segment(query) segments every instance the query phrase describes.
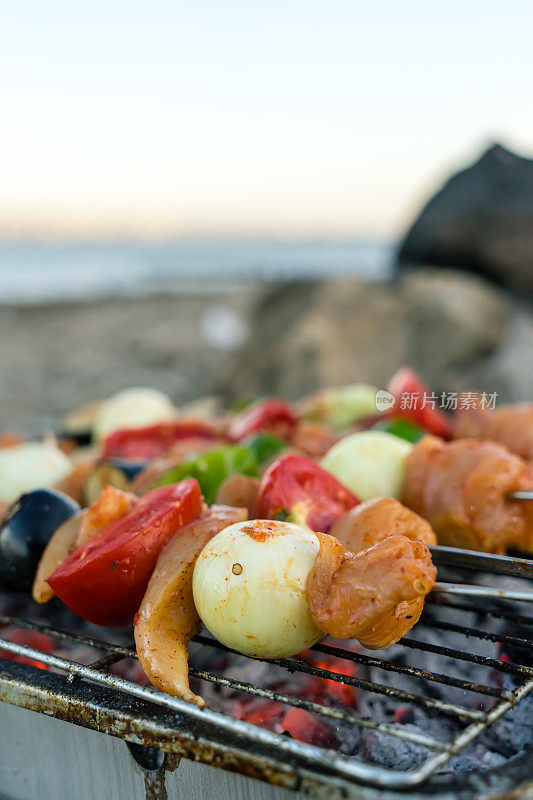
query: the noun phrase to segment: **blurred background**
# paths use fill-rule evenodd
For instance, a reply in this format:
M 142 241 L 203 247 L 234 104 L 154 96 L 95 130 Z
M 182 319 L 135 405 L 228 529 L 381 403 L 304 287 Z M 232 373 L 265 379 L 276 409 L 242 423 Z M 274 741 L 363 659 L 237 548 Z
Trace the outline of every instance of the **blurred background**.
M 181 404 L 199 395 L 221 394 L 227 401 L 270 393 L 296 397 L 322 385 L 367 381 L 383 386 L 399 365 L 410 363 L 440 392 L 477 387 L 511 400 L 533 398 L 533 107 L 531 95 L 533 7 L 530 2 L 361 2 L 343 1 L 199 2 L 95 0 L 89 4 L 55 0 L 2 2 L 0 32 L 1 106 L 0 155 L 0 427 L 29 427 L 36 418 L 56 418 L 77 404 L 137 384 L 160 387 Z

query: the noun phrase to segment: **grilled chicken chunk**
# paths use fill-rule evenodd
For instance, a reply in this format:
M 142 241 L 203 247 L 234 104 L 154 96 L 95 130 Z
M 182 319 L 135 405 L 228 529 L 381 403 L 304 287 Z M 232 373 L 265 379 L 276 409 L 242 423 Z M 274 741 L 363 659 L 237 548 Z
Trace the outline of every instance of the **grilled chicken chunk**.
M 260 485 L 260 479 L 235 473 L 229 476 L 224 480 L 219 489 L 216 496 L 216 503 L 218 504 L 247 509 L 251 517 Z
M 502 554 L 511 546 L 533 553 L 533 501 L 514 501 L 509 497 L 513 491 L 533 490 L 533 470 L 528 464 L 501 445 L 492 441 L 463 439 L 446 443 L 434 437 L 425 437 L 413 449 L 406 461 L 406 473 L 402 498 L 406 505 L 429 521 L 440 544 Z
M 384 497 L 369 500 L 357 506 L 346 513 L 336 521 L 330 530 L 330 534 L 340 541 L 347 550 L 353 553 L 357 553 L 374 545 L 390 535 L 401 535 L 413 541 L 420 541 L 427 545 L 437 544 L 436 536 L 428 522 L 393 498 Z
M 136 649 L 141 665 L 150 681 L 155 687 L 167 693 L 203 706 L 204 700 L 192 692 L 189 686 L 187 646 L 190 639 L 199 629 L 199 617 L 194 606 L 192 590 L 192 576 L 198 555 L 211 538 L 227 526 L 247 519 L 247 510 L 223 506 L 214 506 L 205 511 L 199 519 L 178 531 L 160 555 L 134 623 Z
M 491 440 L 503 444 L 513 453 L 529 461 L 533 461 L 533 403 L 524 403 L 513 405 L 504 405 L 492 410 L 476 408 L 458 410 L 454 434 L 454 439 L 469 438 L 478 438 Z
M 421 542 L 414 542 L 401 535 L 391 535 L 357 554 L 346 551 L 342 544 L 331 535 L 319 534 L 320 548 L 307 583 L 307 591 L 309 611 L 315 625 L 334 638 L 356 638 L 364 647 L 378 649 L 385 648 L 395 643 L 416 624 L 422 611 L 425 597 L 435 584 L 436 572 L 428 548 Z
M 297 422 L 291 434 L 290 441 L 293 448 L 299 453 L 308 457 L 318 459 L 322 457 L 336 444 L 339 439 L 339 435 L 332 431 L 328 426 L 311 420 L 302 419 Z

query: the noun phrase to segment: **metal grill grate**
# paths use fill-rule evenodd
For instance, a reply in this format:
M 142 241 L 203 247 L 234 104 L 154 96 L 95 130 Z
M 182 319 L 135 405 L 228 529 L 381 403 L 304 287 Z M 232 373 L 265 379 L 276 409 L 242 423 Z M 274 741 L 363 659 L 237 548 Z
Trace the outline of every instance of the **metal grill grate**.
M 405 637 L 397 647 L 429 652 L 442 661 L 441 671 L 433 672 L 403 663 L 401 659 L 387 659 L 326 644 L 318 644 L 312 649 L 317 653 L 388 673 L 390 678 L 404 676 L 419 682 L 420 692 L 413 692 L 358 676 L 340 674 L 296 658 L 286 658 L 271 662 L 290 673 L 300 672 L 352 686 L 362 691 L 380 695 L 458 720 L 463 727 L 455 737 L 447 741 L 411 730 L 398 723 L 378 722 L 349 709 L 329 706 L 294 695 L 255 686 L 207 669 L 190 668 L 191 676 L 232 690 L 305 710 L 314 714 L 404 740 L 427 748 L 429 754 L 420 765 L 410 770 L 389 769 L 332 751 L 305 744 L 217 711 L 200 708 L 121 678 L 107 671 L 110 666 L 125 659 L 136 659 L 134 649 L 7 615 L 0 616 L 0 623 L 42 633 L 56 640 L 85 646 L 94 650 L 98 656 L 89 666 L 0 637 L 0 648 L 15 655 L 26 657 L 60 671 L 65 690 L 79 681 L 83 684 L 97 685 L 120 695 L 147 701 L 158 706 L 159 736 L 164 730 L 179 752 L 180 745 L 173 733 L 185 723 L 206 722 L 211 731 L 231 738 L 253 759 L 256 748 L 266 748 L 279 761 L 292 761 L 310 772 L 332 775 L 336 780 L 363 782 L 377 787 L 401 789 L 419 785 L 509 711 L 533 690 L 533 668 L 527 664 L 527 653 L 531 654 L 533 646 L 533 617 L 519 616 L 503 606 L 479 609 L 465 602 L 451 601 L 436 594 L 431 596 L 416 630 L 418 636 L 427 628 L 450 632 L 465 638 L 465 650 L 435 644 L 422 638 Z M 35 704 L 28 699 L 37 688 L 38 669 L 17 664 L 17 675 L 24 674 L 24 681 L 17 680 L 4 671 L 0 674 L 1 698 L 19 705 L 34 708 Z M 474 612 L 482 618 L 512 620 L 521 635 L 501 634 L 446 621 L 434 615 L 441 605 L 451 609 L 457 618 L 464 612 Z M 486 711 L 432 697 L 425 687 L 439 684 L 493 699 L 493 705 Z M 513 660 L 500 660 L 470 652 L 467 643 L 473 639 L 504 643 L 511 650 Z M 450 658 L 456 663 L 469 662 L 487 670 L 487 682 L 477 683 L 447 674 Z M 512 689 L 490 685 L 494 672 L 512 676 L 515 685 Z M 209 636 L 201 634 L 193 640 L 207 648 L 231 652 Z M 63 716 L 68 719 L 68 694 L 58 692 L 53 701 L 64 705 Z M 126 727 L 112 733 L 136 741 Z M 174 728 L 169 713 L 179 719 L 179 725 Z M 39 709 L 52 714 L 43 703 Z

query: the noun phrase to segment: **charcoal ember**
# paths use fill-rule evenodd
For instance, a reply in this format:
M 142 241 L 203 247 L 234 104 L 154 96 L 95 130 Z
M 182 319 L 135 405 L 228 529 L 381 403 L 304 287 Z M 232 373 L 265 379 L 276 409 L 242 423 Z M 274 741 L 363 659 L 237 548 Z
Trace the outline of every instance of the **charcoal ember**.
M 236 663 L 238 657 L 234 654 L 225 652 L 216 648 L 198 643 L 193 640 L 188 643 L 189 662 L 199 669 L 226 670 L 231 664 Z
M 363 729 L 355 725 L 349 725 L 342 723 L 337 725 L 337 733 L 340 743 L 337 750 L 344 755 L 349 756 L 359 754 L 364 745 L 366 734 Z
M 233 664 L 226 669 L 224 673 L 226 677 L 245 682 L 257 687 L 266 688 L 271 688 L 279 686 L 286 681 L 294 686 L 293 680 L 287 681 L 286 671 L 269 663 L 251 659 L 244 659 L 240 658 L 238 663 Z
M 443 741 L 448 741 L 460 731 L 460 725 L 451 717 L 443 715 L 436 711 L 427 711 L 421 708 L 414 707 L 414 718 L 413 723 L 422 733 L 426 733 L 430 735 L 434 738 Z
M 364 745 L 365 733 L 358 726 L 309 712 L 302 709 L 292 707 L 287 709 L 280 723 L 273 729 L 279 732 L 289 732 L 293 738 L 306 743 L 332 748 L 346 756 L 350 756 L 360 753 Z
M 492 671 L 488 670 L 485 666 L 425 651 L 423 655 L 411 649 L 402 656 L 402 661 L 406 664 L 439 674 L 478 684 L 498 686 L 498 680 Z M 481 639 L 467 638 L 462 634 L 431 628 L 429 621 L 427 626 L 416 628 L 410 633 L 410 637 L 439 646 L 465 652 L 465 641 L 468 642 L 468 651 L 480 656 L 499 659 L 499 644 Z M 492 706 L 493 700 L 488 696 L 429 680 L 423 682 L 428 695 L 449 702 L 472 708 L 482 707 L 486 710 Z M 410 679 L 405 676 L 391 675 L 380 682 L 389 682 L 393 685 L 420 694 L 421 684 L 419 679 Z M 472 627 L 479 629 L 480 625 L 472 620 Z M 375 673 L 372 680 L 379 679 Z M 384 652 L 383 657 L 388 658 Z
M 281 722 L 281 730 L 288 733 L 296 740 L 319 747 L 332 748 L 338 749 L 340 741 L 334 725 L 329 724 L 329 719 L 328 721 L 301 708 L 291 707 L 286 714 Z
M 500 754 L 487 749 L 482 745 L 478 744 L 470 747 L 454 757 L 441 768 L 437 771 L 440 773 L 455 773 L 475 772 L 481 770 L 494 768 L 500 766 L 505 763 L 506 759 Z
M 476 709 L 481 707 L 490 708 L 493 703 L 492 698 L 487 696 L 432 681 L 384 671 L 376 668 L 371 668 L 368 672 L 368 678 L 373 682 L 405 691 Z M 396 659 L 397 662 L 468 681 L 491 685 L 497 685 L 493 675 L 486 668 L 472 664 L 458 664 L 451 659 L 425 652 L 423 661 L 419 654 L 407 653 Z M 430 637 L 425 637 L 427 642 Z
M 421 745 L 374 731 L 367 734 L 361 753 L 366 760 L 391 769 L 410 770 L 415 768 L 430 755 L 431 751 Z M 405 725 L 404 728 L 414 732 L 421 733 L 417 726 Z
M 426 734 L 442 741 L 448 741 L 461 730 L 461 726 L 453 718 L 443 715 L 436 711 L 429 711 L 414 705 L 400 705 L 382 696 L 364 693 L 366 694 L 360 697 L 359 710 L 362 715 L 376 722 L 394 724 L 399 724 L 405 730 L 415 730 L 422 735 Z
M 150 682 L 138 661 L 133 659 L 126 659 L 110 666 L 110 672 L 123 679 L 142 686 L 150 686 Z
M 192 690 L 203 698 L 208 708 L 215 710 L 231 713 L 231 704 L 229 699 L 225 699 L 219 686 L 210 682 L 201 681 L 194 678 L 190 678 L 190 686 Z
M 403 724 L 414 723 L 415 719 L 415 709 L 411 706 L 401 706 L 396 709 L 394 716 L 394 720 L 398 723 Z
M 494 724 L 483 736 L 481 740 L 488 748 L 508 758 L 517 754 L 533 743 L 533 694 L 530 694 L 503 717 Z M 516 686 L 511 676 L 506 675 L 504 681 L 504 689 L 513 690 Z

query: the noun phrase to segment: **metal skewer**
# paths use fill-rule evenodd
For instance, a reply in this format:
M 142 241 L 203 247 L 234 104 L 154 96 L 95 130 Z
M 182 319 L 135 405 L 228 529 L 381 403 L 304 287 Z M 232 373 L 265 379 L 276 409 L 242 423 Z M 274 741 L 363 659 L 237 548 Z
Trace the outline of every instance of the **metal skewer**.
M 509 499 L 516 500 L 533 500 L 533 491 L 516 491 L 508 495 Z
M 533 560 L 516 557 L 504 556 L 479 552 L 458 548 L 435 545 L 429 547 L 435 565 L 445 565 L 469 569 L 514 577 L 533 579 Z M 520 601 L 533 602 L 533 591 L 502 589 L 477 585 L 442 582 L 436 582 L 433 591 L 458 595 Z
M 500 589 L 478 585 L 464 584 L 456 584 L 444 582 L 436 582 L 433 588 L 434 591 L 457 595 L 492 598 L 497 599 L 533 602 L 533 592 Z
M 437 565 L 452 566 L 514 577 L 533 579 L 533 560 L 516 557 L 504 556 L 469 550 L 438 545 L 429 546 L 433 562 Z

